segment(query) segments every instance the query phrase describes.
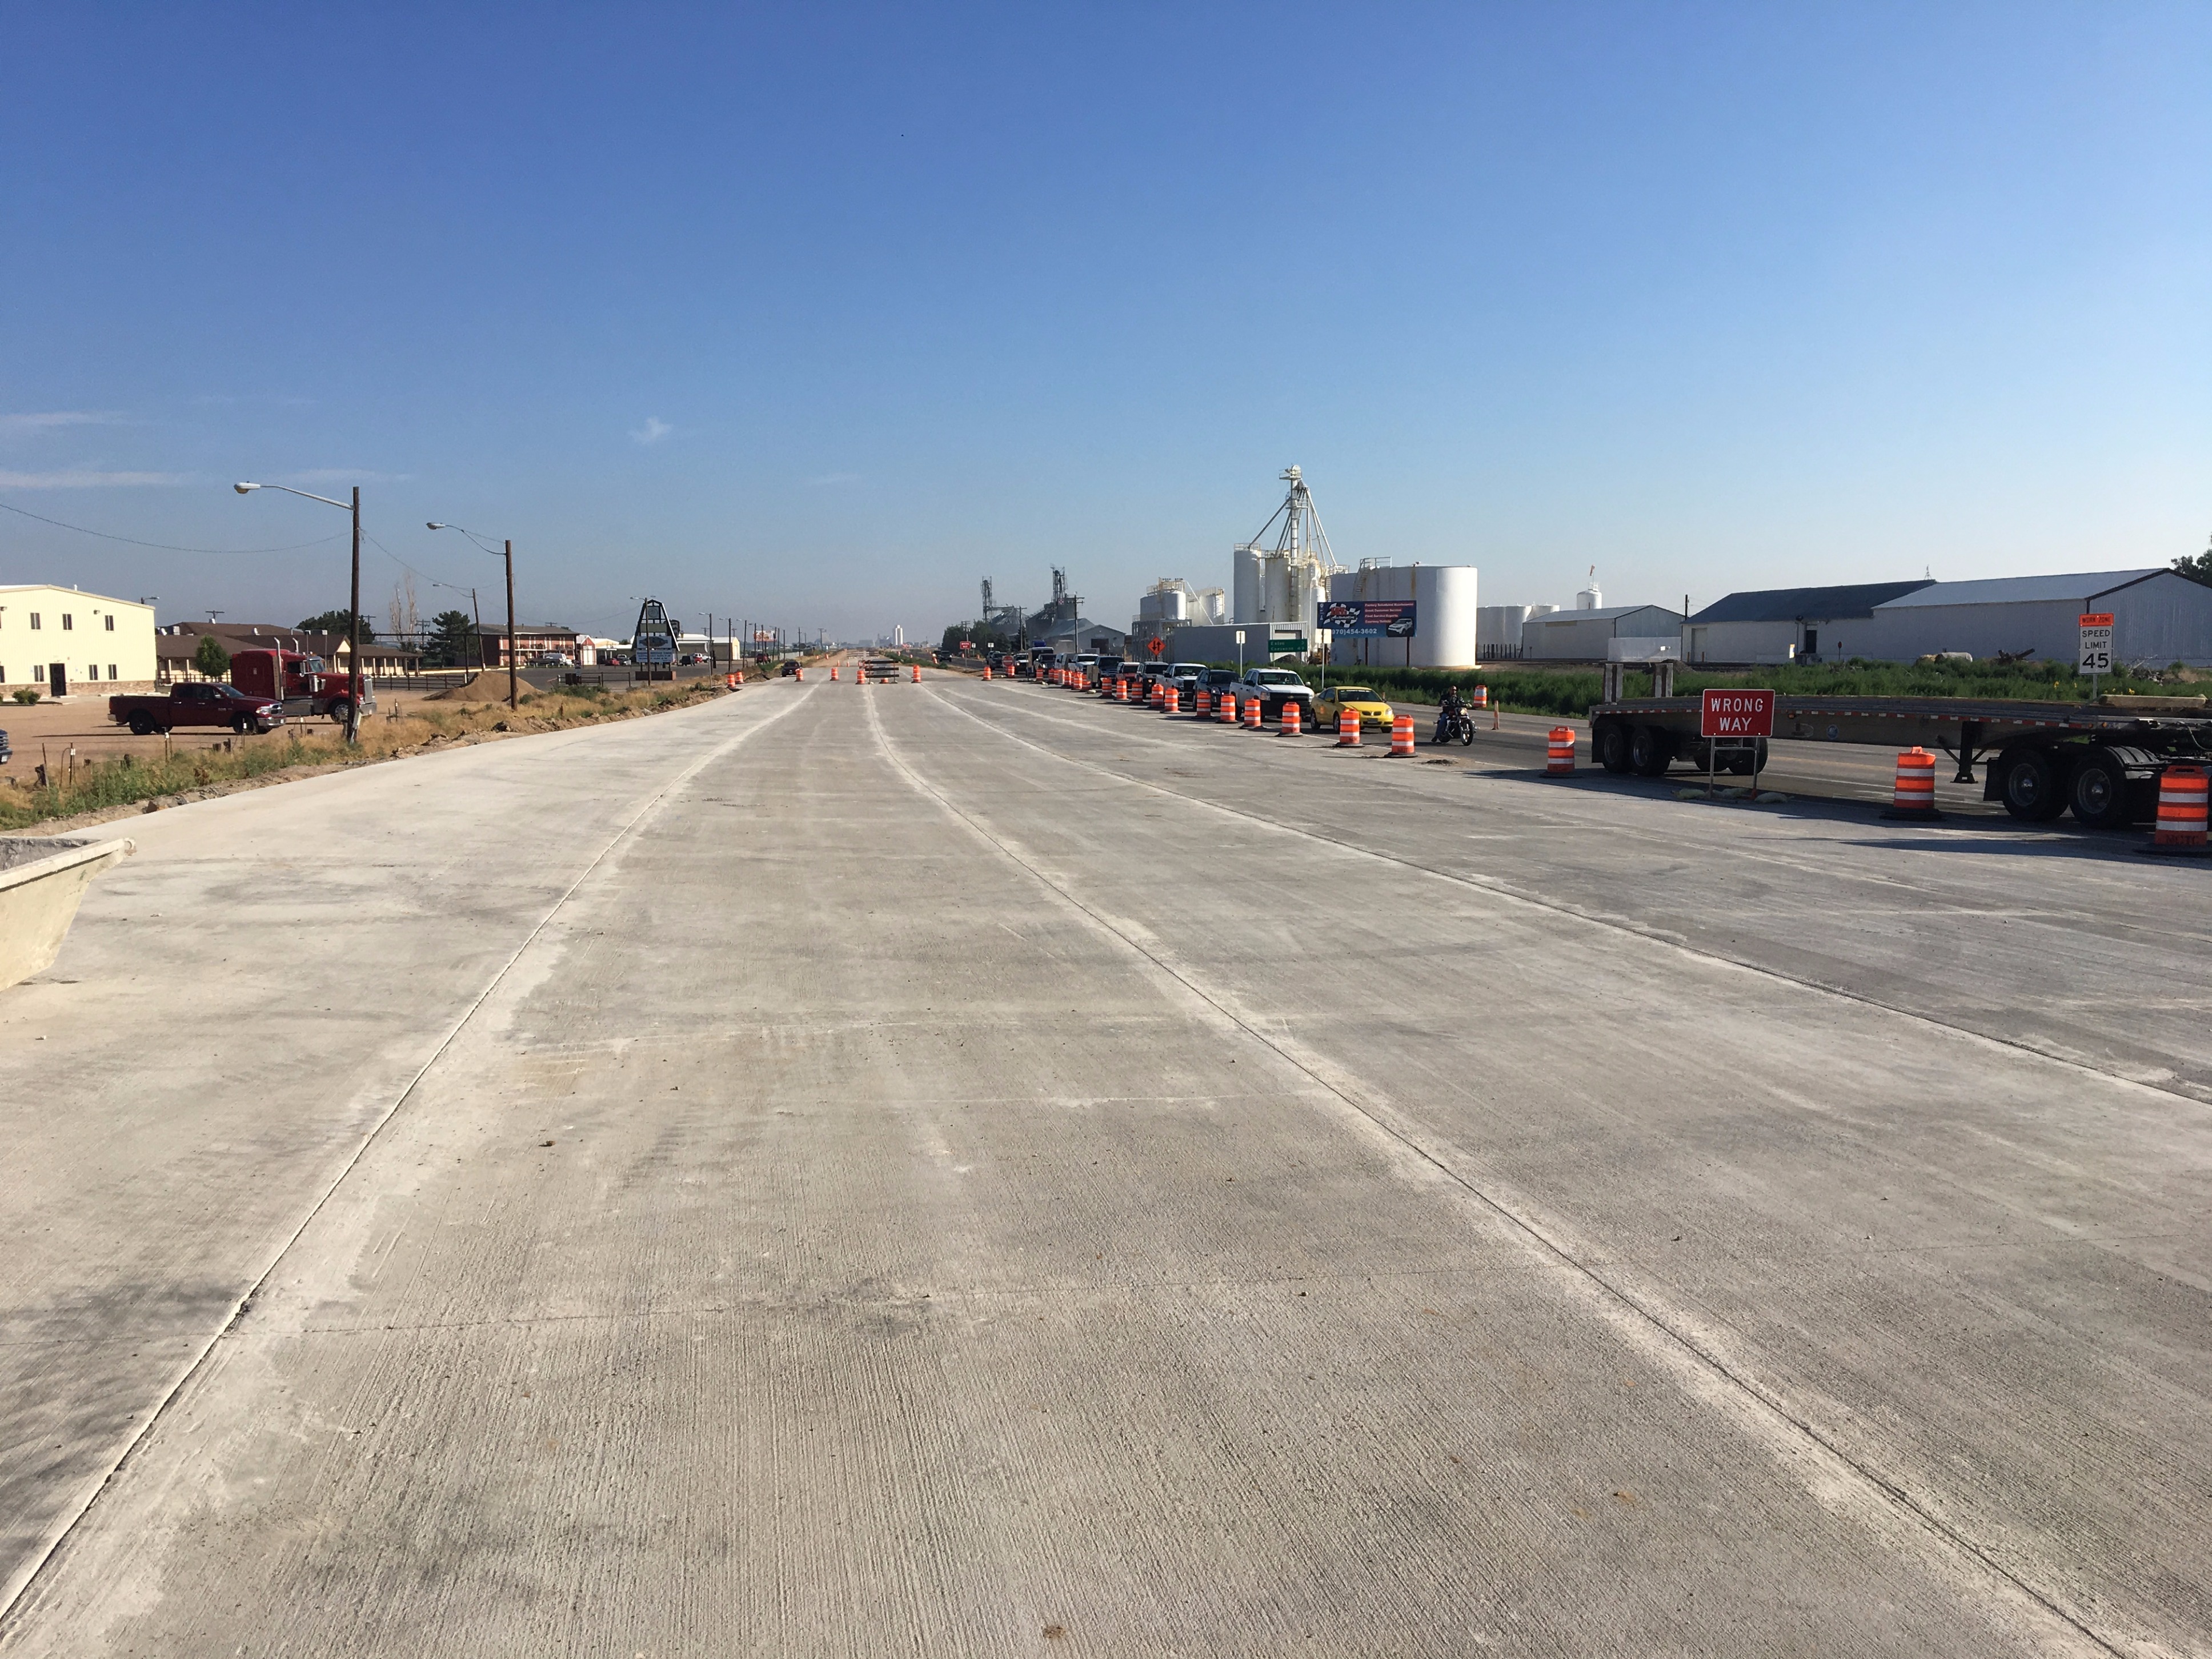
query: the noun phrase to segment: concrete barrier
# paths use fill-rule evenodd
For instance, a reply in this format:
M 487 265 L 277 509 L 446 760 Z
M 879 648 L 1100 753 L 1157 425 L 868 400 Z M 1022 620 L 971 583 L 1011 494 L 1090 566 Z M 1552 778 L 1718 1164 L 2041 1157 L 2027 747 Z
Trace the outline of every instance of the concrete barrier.
M 100 871 L 136 850 L 130 839 L 99 841 L 39 837 L 0 837 L 0 988 L 12 986 L 49 966 L 58 951 L 87 887 Z

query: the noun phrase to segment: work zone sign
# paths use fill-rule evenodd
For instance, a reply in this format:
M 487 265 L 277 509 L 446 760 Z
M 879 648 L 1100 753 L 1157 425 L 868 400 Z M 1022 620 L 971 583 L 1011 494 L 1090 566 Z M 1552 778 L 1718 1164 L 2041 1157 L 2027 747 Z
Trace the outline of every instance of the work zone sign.
M 1777 694 L 1772 690 L 1735 690 L 1707 689 L 1702 694 L 1699 736 L 1708 738 L 1767 738 L 1772 737 Z
M 2112 647 L 2114 618 L 2112 613 L 2083 613 L 2079 615 L 2080 646 L 2078 672 L 2103 675 L 2112 672 Z

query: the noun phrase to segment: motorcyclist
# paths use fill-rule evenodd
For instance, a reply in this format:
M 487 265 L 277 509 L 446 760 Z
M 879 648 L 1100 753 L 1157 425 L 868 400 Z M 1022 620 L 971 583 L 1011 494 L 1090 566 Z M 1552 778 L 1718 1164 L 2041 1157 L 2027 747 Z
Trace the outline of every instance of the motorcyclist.
M 1434 746 L 1445 744 L 1454 730 L 1456 719 L 1463 714 L 1465 708 L 1456 684 L 1447 684 L 1442 695 L 1437 726 L 1431 740 Z

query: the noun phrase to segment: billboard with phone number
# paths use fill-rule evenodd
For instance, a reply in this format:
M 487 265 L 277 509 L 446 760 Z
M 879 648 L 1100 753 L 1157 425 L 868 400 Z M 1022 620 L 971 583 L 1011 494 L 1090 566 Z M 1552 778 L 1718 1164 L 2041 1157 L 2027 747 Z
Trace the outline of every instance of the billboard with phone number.
M 1417 605 L 1415 601 L 1326 601 L 1318 607 L 1316 627 L 1332 630 L 1336 637 L 1346 639 L 1411 639 L 1416 633 Z

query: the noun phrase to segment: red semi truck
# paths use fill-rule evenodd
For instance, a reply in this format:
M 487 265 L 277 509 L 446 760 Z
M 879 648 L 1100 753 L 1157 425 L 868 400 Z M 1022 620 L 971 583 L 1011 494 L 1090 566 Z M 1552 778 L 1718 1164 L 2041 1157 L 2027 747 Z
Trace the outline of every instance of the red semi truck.
M 348 675 L 329 670 L 321 657 L 289 650 L 249 649 L 234 653 L 230 660 L 231 684 L 252 696 L 276 698 L 289 704 L 304 701 L 313 714 L 325 716 L 342 724 L 347 720 L 351 691 Z M 373 688 L 364 678 L 362 688 L 362 714 L 373 713 L 376 708 Z M 281 661 L 283 679 L 281 689 L 276 682 Z M 295 708 L 288 711 L 296 714 L 304 711 Z

